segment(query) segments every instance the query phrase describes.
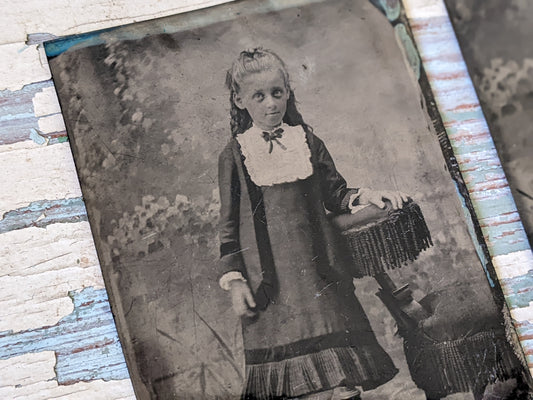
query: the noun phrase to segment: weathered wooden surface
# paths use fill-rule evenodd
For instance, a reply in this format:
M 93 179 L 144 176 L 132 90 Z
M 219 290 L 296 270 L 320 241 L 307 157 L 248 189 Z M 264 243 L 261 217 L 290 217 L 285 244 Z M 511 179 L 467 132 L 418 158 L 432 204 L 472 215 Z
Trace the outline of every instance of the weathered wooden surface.
M 0 91 L 0 131 L 0 186 L 3 190 L 0 199 L 0 359 L 0 397 L 45 399 L 65 396 L 82 399 L 125 399 L 134 397 L 105 292 L 88 224 L 64 126 L 44 55 L 37 45 L 25 45 L 26 34 L 46 32 L 59 36 L 89 31 L 170 14 L 223 2 L 194 0 L 177 2 L 163 1 L 148 5 L 141 1 L 121 2 L 102 0 L 95 2 L 78 2 L 75 10 L 65 2 L 25 3 L 16 7 L 4 5 L 0 22 L 5 28 L 0 35 Z M 425 67 L 441 110 L 448 132 L 470 192 L 486 239 L 531 366 L 533 319 L 533 259 L 489 133 L 441 0 L 405 0 L 405 4 Z

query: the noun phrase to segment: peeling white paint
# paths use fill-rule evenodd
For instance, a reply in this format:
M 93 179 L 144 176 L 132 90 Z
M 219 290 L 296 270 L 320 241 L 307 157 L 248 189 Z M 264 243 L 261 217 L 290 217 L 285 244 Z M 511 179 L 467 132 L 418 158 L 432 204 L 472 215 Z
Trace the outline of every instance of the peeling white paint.
M 511 312 L 512 317 L 515 321 L 522 322 L 533 322 L 533 302 L 530 302 L 528 306 L 527 307 L 519 308 L 512 309 Z
M 32 100 L 34 108 L 34 113 L 36 117 L 41 117 L 59 113 L 61 113 L 61 110 L 58 98 L 54 86 L 44 88 L 39 92 L 36 93 Z
M 32 329 L 55 324 L 73 311 L 73 303 L 67 292 L 87 287 L 103 288 L 104 284 L 88 221 L 76 223 L 53 224 L 43 228 L 32 227 L 0 234 L 0 297 L 0 332 L 10 330 L 15 332 L 28 329 Z
M 54 367 L 56 362 L 54 352 L 48 351 L 39 353 L 32 353 L 6 360 L 0 360 L 0 371 L 2 371 L 2 379 L 0 379 L 0 398 L 14 400 L 51 400 L 58 399 L 79 400 L 83 399 L 100 400 L 136 400 L 130 380 L 110 381 L 106 382 L 99 380 L 88 382 L 82 382 L 71 385 L 58 385 L 54 371 Z
M 27 206 L 31 202 L 45 199 L 52 200 L 77 197 L 82 196 L 70 148 L 69 143 L 62 143 L 51 146 L 40 146 L 8 152 L 3 151 L 0 145 L 0 163 L 2 170 L 0 177 L 0 187 L 2 191 L 0 198 L 0 217 L 7 211 Z
M 44 81 L 50 79 L 51 75 L 44 50 L 44 48 L 40 48 L 36 45 L 28 46 L 22 41 L 16 43 L 2 44 L 0 40 L 0 90 L 18 90 L 27 84 L 37 82 Z M 2 21 L 0 24 L 3 28 L 1 31 L 5 33 L 12 24 L 6 24 Z M 5 17 L 5 10 L 12 7 L 2 7 L 2 13 Z M 39 7 L 36 11 L 43 8 Z
M 66 130 L 62 114 L 55 114 L 49 116 L 43 117 L 38 119 L 39 130 L 44 134 L 48 133 L 61 132 Z
M 533 253 L 529 250 L 525 250 L 503 255 L 492 257 L 493 264 L 500 279 L 509 279 L 525 275 L 530 271 L 533 271 Z

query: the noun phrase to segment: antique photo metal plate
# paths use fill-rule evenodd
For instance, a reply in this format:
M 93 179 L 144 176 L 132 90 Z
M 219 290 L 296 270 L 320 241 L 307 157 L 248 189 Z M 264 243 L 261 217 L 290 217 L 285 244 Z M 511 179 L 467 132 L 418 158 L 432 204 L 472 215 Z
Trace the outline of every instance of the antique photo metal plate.
M 325 399 L 482 399 L 490 393 L 509 399 L 527 398 L 529 376 L 476 220 L 464 215 L 474 213 L 399 1 L 298 0 L 261 2 L 251 0 L 48 42 L 46 47 L 113 312 L 138 399 L 286 398 Z

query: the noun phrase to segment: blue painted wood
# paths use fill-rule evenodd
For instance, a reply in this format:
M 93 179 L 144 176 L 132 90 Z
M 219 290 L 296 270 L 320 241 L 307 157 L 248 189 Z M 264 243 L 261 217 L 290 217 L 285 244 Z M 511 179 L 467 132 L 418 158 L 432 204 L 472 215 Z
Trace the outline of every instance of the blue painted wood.
M 31 227 L 44 227 L 50 224 L 57 223 L 73 223 L 83 221 L 87 221 L 86 209 L 82 198 L 73 198 L 73 199 L 47 200 L 32 202 L 29 206 L 10 211 L 4 214 L 0 222 L 0 234 L 9 231 Z
M 521 322 L 515 323 L 515 327 L 521 339 L 521 343 L 524 350 L 527 361 L 529 365 L 533 365 L 533 323 L 528 321 L 523 321 Z
M 527 307 L 531 301 L 531 297 L 533 293 L 533 288 L 531 284 L 533 280 L 533 270 L 529 270 L 527 274 L 516 277 L 509 279 L 502 280 L 506 285 L 507 290 L 506 296 L 508 300 L 513 306 L 514 308 L 518 308 Z M 533 334 L 533 330 L 531 333 Z
M 84 288 L 83 290 L 68 292 L 74 304 L 74 311 L 62 319 L 55 325 L 18 332 L 9 331 L 0 333 L 0 359 L 7 359 L 29 353 L 48 351 L 54 351 L 57 359 L 56 370 L 58 384 L 70 384 L 80 381 L 125 379 L 129 376 L 110 309 L 105 289 Z
M 491 253 L 495 256 L 508 254 L 509 250 L 516 251 L 522 251 L 528 244 L 528 239 L 522 224 L 519 220 L 514 222 L 507 222 L 504 224 L 498 225 L 494 222 L 491 223 L 491 229 L 486 232 L 486 239 L 492 244 L 490 245 Z M 533 281 L 532 279 L 529 283 L 531 287 Z
M 34 83 L 27 85 L 22 89 L 14 92 L 6 90 L 0 92 L 0 145 L 10 144 L 30 139 L 31 129 L 38 129 L 38 118 L 34 115 L 33 98 L 35 94 L 46 88 L 53 87 L 53 82 L 49 80 L 42 82 Z

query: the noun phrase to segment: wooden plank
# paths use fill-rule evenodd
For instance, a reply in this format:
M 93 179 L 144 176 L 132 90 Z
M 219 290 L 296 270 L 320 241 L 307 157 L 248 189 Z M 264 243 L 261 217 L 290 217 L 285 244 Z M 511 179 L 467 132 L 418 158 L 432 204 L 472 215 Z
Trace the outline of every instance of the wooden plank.
M 0 145 L 0 163 L 4 172 L 0 176 L 0 187 L 10 189 L 4 191 L 0 199 L 0 215 L 12 210 L 27 206 L 32 202 L 43 200 L 67 199 L 81 196 L 81 193 L 70 148 L 69 143 L 62 143 L 52 146 L 41 146 L 24 149 L 17 149 L 10 151 L 4 151 Z
M 0 345 L 2 349 L 0 359 L 8 359 L 29 353 L 39 353 L 45 351 L 54 351 L 56 358 L 55 370 L 57 383 L 61 385 L 68 385 L 83 381 L 91 381 L 100 379 L 109 380 L 117 380 L 128 379 L 128 373 L 120 344 L 118 340 L 105 289 L 87 288 L 68 292 L 74 307 L 71 312 L 53 325 L 45 325 L 41 327 L 17 332 L 7 332 L 0 334 Z
M 68 292 L 88 287 L 103 288 L 102 277 L 88 222 L 51 224 L 44 229 L 35 227 L 10 231 L 0 234 L 0 258 L 2 262 L 0 272 L 0 330 L 16 332 L 56 324 L 59 320 L 72 312 L 74 306 Z

